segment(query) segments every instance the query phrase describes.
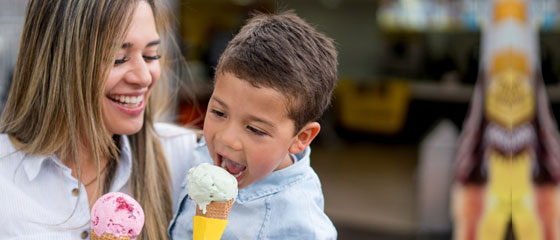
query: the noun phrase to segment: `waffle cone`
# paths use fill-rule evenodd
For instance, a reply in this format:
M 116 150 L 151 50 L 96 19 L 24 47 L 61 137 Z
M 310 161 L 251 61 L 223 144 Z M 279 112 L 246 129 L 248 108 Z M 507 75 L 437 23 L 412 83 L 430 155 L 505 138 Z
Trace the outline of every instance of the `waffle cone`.
M 132 239 L 128 236 L 125 236 L 117 237 L 111 234 L 105 233 L 101 236 L 98 236 L 92 229 L 91 231 L 91 235 L 90 239 L 93 240 L 130 240 Z
M 226 202 L 219 202 L 213 201 L 209 204 L 206 207 L 206 212 L 207 213 L 203 214 L 197 203 L 196 212 L 196 216 L 201 216 L 209 218 L 227 220 L 229 213 L 234 202 L 234 199 L 232 199 Z

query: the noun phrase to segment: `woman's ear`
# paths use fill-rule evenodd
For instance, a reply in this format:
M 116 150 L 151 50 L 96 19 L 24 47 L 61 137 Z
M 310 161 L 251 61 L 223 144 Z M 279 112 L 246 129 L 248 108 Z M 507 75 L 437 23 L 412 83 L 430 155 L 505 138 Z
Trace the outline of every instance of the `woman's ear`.
M 307 148 L 315 137 L 317 136 L 320 131 L 320 124 L 317 122 L 311 122 L 307 124 L 297 133 L 297 134 L 289 149 L 289 153 L 296 154 L 301 152 Z

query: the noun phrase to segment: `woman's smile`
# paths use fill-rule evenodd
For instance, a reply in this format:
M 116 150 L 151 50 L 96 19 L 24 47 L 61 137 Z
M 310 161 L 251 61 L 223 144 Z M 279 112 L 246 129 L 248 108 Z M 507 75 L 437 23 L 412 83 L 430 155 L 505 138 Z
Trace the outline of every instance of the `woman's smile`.
M 143 93 L 139 94 L 131 94 L 127 95 L 121 94 L 111 94 L 107 97 L 111 102 L 114 107 L 121 112 L 128 115 L 135 116 L 143 113 L 145 107 L 144 94 Z

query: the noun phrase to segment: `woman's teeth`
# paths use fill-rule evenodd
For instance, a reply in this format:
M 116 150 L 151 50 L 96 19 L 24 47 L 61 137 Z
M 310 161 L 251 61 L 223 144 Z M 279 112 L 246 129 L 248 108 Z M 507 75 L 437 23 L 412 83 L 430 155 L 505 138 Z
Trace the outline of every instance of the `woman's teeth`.
M 144 95 L 135 96 L 115 95 L 110 95 L 110 99 L 111 99 L 116 102 L 127 107 L 137 107 L 143 101 Z

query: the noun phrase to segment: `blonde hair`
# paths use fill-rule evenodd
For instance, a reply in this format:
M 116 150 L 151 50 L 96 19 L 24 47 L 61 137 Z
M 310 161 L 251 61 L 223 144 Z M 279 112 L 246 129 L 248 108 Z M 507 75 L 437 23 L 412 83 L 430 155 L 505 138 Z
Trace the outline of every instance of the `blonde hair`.
M 103 121 L 101 101 L 106 80 L 113 64 L 115 54 L 121 46 L 131 21 L 131 17 L 139 0 L 108 0 L 104 1 L 84 0 L 53 1 L 31 0 L 28 6 L 13 81 L 5 108 L 0 118 L 0 132 L 7 133 L 14 144 L 19 150 L 31 154 L 44 155 L 55 154 L 61 159 L 72 157 L 77 169 L 78 178 L 81 182 L 80 164 L 78 160 L 80 144 L 88 146 L 97 167 L 97 177 L 101 176 L 100 161 L 104 156 L 110 159 L 105 183 L 99 184 L 101 192 L 108 192 L 118 163 L 119 150 L 112 137 L 107 131 Z M 146 216 L 144 229 L 138 239 L 168 239 L 167 227 L 172 215 L 169 172 L 166 157 L 154 130 L 153 124 L 157 114 L 155 110 L 160 111 L 170 104 L 165 80 L 169 58 L 164 52 L 162 60 L 162 75 L 160 81 L 154 87 L 144 115 L 144 125 L 138 133 L 129 136 L 133 156 L 132 173 L 129 181 L 133 196 L 142 205 Z M 165 51 L 169 46 L 166 42 L 170 27 L 164 6 L 156 0 L 146 0 L 152 8 L 158 30 L 162 39 L 161 48 Z

